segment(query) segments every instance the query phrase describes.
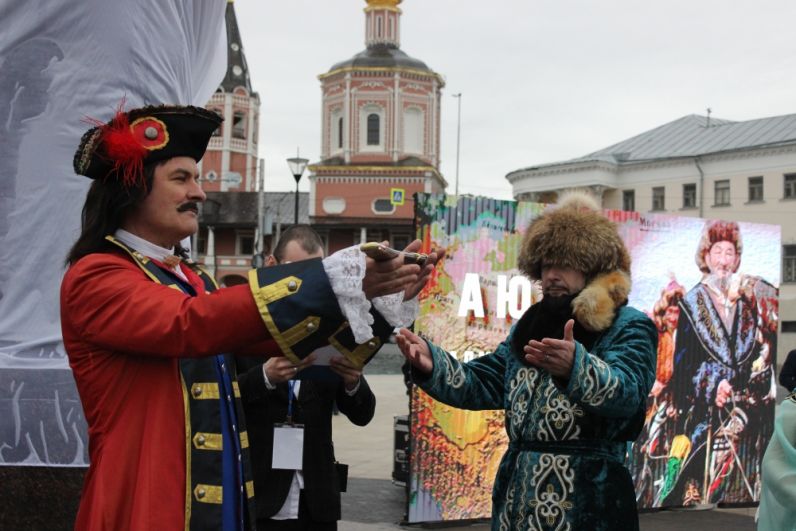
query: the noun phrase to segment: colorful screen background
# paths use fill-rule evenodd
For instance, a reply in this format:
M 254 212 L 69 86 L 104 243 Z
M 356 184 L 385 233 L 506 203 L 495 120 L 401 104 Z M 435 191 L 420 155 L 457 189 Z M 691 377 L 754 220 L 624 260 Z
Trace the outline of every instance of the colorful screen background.
M 504 310 L 505 318 L 497 317 L 498 284 L 511 286 L 511 279 L 520 275 L 516 268 L 517 256 L 525 229 L 547 206 L 537 203 L 497 200 L 484 197 L 450 197 L 442 195 L 418 194 L 415 203 L 417 237 L 423 240 L 425 250 L 444 247 L 448 252 L 420 297 L 421 309 L 415 331 L 463 360 L 487 354 L 506 337 L 516 317 Z M 414 386 L 411 396 L 410 432 L 411 436 L 408 522 L 461 520 L 487 518 L 491 516 L 491 490 L 500 460 L 507 444 L 502 411 L 463 411 L 434 400 Z M 632 257 L 633 288 L 628 304 L 650 314 L 662 290 L 674 280 L 689 290 L 703 277 L 695 263 L 696 250 L 705 219 L 605 210 L 606 215 L 616 223 Z M 780 283 L 780 227 L 770 225 L 739 223 L 743 241 L 743 252 L 739 272 L 751 273 L 764 279 L 776 290 Z M 468 274 L 478 274 L 484 317 L 471 310 L 461 317 L 458 313 Z M 757 446 L 744 454 L 745 468 L 753 470 L 758 466 L 770 434 L 763 433 L 758 437 Z M 731 502 L 753 501 L 754 495 L 745 495 L 737 488 L 725 493 Z M 533 284 L 525 303 L 536 303 L 541 296 L 539 287 Z M 638 441 L 628 462 L 632 471 L 640 461 L 636 454 L 644 441 Z M 654 501 L 639 497 L 640 508 L 655 506 Z M 764 413 L 773 419 L 774 403 Z M 774 367 L 776 347 L 774 343 L 771 360 Z M 651 472 L 660 476 L 662 470 L 658 467 Z

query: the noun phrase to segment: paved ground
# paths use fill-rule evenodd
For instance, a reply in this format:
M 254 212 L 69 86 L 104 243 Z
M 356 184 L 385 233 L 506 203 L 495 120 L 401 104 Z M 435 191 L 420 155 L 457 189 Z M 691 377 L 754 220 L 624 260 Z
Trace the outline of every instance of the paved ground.
M 394 431 L 393 416 L 408 414 L 408 399 L 399 367 L 402 359 L 393 345 L 387 345 L 366 369 L 366 375 L 377 399 L 376 416 L 367 427 L 355 427 L 342 416 L 334 417 L 334 431 L 335 451 L 339 460 L 350 465 L 348 492 L 343 494 L 342 520 L 339 527 L 341 531 L 389 530 L 418 528 L 442 528 L 453 531 L 458 530 L 478 531 L 490 529 L 487 522 L 432 525 L 428 524 L 411 526 L 400 525 L 405 515 L 405 489 L 392 483 Z M 641 514 L 641 531 L 715 530 L 726 531 L 754 531 L 754 508 L 744 509 L 718 509 L 707 511 L 679 510 L 661 511 Z

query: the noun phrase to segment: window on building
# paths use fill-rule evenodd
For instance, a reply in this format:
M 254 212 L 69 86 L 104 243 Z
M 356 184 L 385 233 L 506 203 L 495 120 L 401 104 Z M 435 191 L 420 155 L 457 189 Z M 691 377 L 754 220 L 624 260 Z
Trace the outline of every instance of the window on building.
M 683 184 L 683 209 L 696 208 L 696 184 L 690 183 L 692 184 Z
M 661 211 L 665 210 L 665 187 L 652 187 L 652 211 Z
M 406 109 L 404 113 L 403 134 L 403 151 L 406 153 L 422 153 L 424 140 L 423 118 L 423 114 L 422 110 L 416 107 L 411 107 Z
M 322 203 L 322 207 L 325 213 L 330 214 L 341 214 L 346 208 L 346 202 L 345 198 L 341 197 L 328 196 L 323 198 Z
M 245 139 L 245 114 L 240 112 L 236 112 L 233 114 L 232 133 L 232 137 L 239 139 Z
M 344 148 L 343 147 L 343 118 L 339 116 L 337 123 L 337 147 L 340 149 Z
M 730 205 L 730 180 L 717 180 L 714 185 L 715 195 L 714 206 L 726 206 Z
M 784 187 L 783 198 L 796 198 L 796 174 L 785 174 L 784 177 Z
M 246 256 L 254 254 L 254 233 L 251 231 L 239 231 L 236 235 L 236 254 Z
M 367 116 L 367 145 L 380 145 L 380 115 L 372 113 Z
M 624 190 L 622 197 L 622 209 L 625 211 L 635 211 L 635 190 Z
M 373 200 L 372 209 L 374 213 L 379 214 L 389 214 L 395 212 L 395 205 L 392 204 L 389 198 L 381 198 Z
M 783 245 L 783 282 L 796 282 L 796 245 Z
M 755 177 L 749 177 L 748 182 L 748 202 L 760 202 L 764 200 L 763 193 L 763 176 L 757 176 Z
M 796 333 L 796 321 L 782 321 L 782 332 L 785 333 Z

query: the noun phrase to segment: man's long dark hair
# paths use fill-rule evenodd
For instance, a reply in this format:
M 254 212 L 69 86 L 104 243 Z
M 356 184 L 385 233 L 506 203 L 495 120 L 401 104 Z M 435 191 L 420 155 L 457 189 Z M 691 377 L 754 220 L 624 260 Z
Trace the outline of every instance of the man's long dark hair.
M 144 166 L 143 172 L 145 179 L 144 185 L 132 187 L 125 186 L 120 180 L 110 176 L 105 179 L 94 180 L 87 194 L 81 217 L 81 234 L 70 250 L 66 258 L 66 265 L 72 265 L 86 255 L 107 250 L 111 248 L 105 237 L 113 234 L 119 228 L 126 217 L 148 194 L 152 187 L 155 169 L 159 163 L 152 163 Z

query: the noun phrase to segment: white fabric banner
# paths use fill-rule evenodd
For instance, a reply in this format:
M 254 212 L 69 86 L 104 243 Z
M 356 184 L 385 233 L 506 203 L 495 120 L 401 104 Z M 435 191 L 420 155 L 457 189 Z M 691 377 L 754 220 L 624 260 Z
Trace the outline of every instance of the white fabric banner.
M 79 234 L 80 214 L 90 180 L 72 173 L 72 160 L 81 136 L 89 127 L 84 117 L 109 120 L 124 97 L 127 109 L 149 104 L 174 103 L 204 106 L 223 78 L 226 68 L 225 0 L 0 0 L 0 19 L 4 28 L 0 34 L 0 463 L 82 464 L 84 449 L 70 445 L 73 456 L 52 456 L 54 440 L 45 436 L 46 427 L 52 423 L 62 439 L 72 440 L 70 424 L 83 412 L 58 401 L 77 399 L 61 340 L 59 309 L 59 290 L 66 253 Z M 31 422 L 21 404 L 26 399 L 46 402 L 36 406 L 36 422 Z M 43 419 L 51 403 L 56 403 L 55 419 Z M 64 388 L 54 388 L 59 381 Z

